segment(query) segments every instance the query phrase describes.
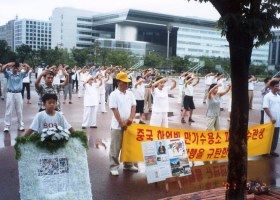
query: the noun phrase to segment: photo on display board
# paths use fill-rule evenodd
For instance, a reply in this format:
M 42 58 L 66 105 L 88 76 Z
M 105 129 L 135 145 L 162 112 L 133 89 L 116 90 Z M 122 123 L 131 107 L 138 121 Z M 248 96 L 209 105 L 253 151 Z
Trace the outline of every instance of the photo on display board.
M 170 163 L 172 174 L 172 176 L 180 176 L 181 171 L 180 168 L 180 159 L 178 158 L 172 158 L 171 160 L 170 158 Z
M 166 145 L 164 141 L 156 141 L 157 150 L 157 154 L 160 155 L 165 155 L 167 152 Z
M 145 156 L 145 163 L 147 166 L 156 165 L 157 165 L 157 159 L 156 155 L 153 155 L 149 156 Z
M 170 140 L 169 148 L 169 152 L 172 157 L 181 156 L 182 156 L 186 155 L 186 151 L 184 143 L 184 141 L 179 139 L 175 139 L 177 140 Z

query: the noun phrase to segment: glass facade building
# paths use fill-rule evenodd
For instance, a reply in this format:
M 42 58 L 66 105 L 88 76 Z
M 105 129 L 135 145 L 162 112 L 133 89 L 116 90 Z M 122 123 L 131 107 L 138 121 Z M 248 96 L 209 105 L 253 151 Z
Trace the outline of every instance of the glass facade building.
M 25 44 L 29 46 L 34 50 L 38 50 L 42 48 L 47 49 L 51 49 L 51 34 L 52 36 L 51 27 L 51 23 L 47 21 L 42 21 L 26 19 L 21 19 L 23 20 L 15 20 L 14 25 L 14 51 L 19 46 L 23 44 Z
M 280 30 L 272 32 L 274 33 L 274 39 L 270 42 L 269 49 L 269 65 L 274 65 L 279 71 L 280 65 Z

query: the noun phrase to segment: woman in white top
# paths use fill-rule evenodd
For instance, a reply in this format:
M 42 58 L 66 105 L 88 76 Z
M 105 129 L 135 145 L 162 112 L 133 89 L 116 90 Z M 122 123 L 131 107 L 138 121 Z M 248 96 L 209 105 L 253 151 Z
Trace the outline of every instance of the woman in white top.
M 31 77 L 32 69 L 30 69 L 27 75 L 23 80 L 22 96 L 23 100 L 24 98 L 24 93 L 26 87 L 27 97 L 27 104 L 31 104 L 30 99 L 30 89 Z
M 83 116 L 82 129 L 84 129 L 89 126 L 91 127 L 89 128 L 97 128 L 96 122 L 97 116 L 97 111 L 99 103 L 100 97 L 100 87 L 102 83 L 101 80 L 96 77 L 95 78 L 91 77 L 84 83 L 84 91 L 85 89 L 84 98 L 84 112 Z
M 140 119 L 139 124 L 145 124 L 144 104 L 145 92 L 146 87 L 145 89 L 146 84 L 144 84 L 145 78 L 144 80 L 141 76 L 137 76 L 136 78 L 136 82 L 133 88 L 133 92 L 136 100 L 136 114 L 139 113 L 140 115 Z
M 153 84 L 152 85 L 151 90 L 153 98 L 152 112 L 150 121 L 150 125 L 155 126 L 168 127 L 168 117 L 169 105 L 168 92 L 176 87 L 176 81 L 172 79 L 171 78 L 172 84 L 171 86 L 167 86 L 165 85 L 168 79 L 166 78 L 157 78 L 157 81 Z
M 88 79 L 89 75 L 89 71 L 86 66 L 84 67 L 78 72 L 79 76 L 79 87 L 78 94 L 78 98 L 81 98 L 83 96 L 84 90 L 84 84 L 87 79 Z
M 100 88 L 99 92 L 100 90 L 100 110 L 102 113 L 106 113 L 107 112 L 106 110 L 105 103 L 106 105 L 105 98 L 105 94 L 106 90 L 105 89 L 105 85 L 109 78 L 109 76 L 104 76 L 103 74 L 105 73 L 101 72 L 99 73 L 97 73 L 98 78 L 101 82 Z
M 185 119 L 185 115 L 186 117 L 189 110 L 190 114 L 188 122 L 190 123 L 195 121 L 192 118 L 193 111 L 195 108 L 194 102 L 193 100 L 194 90 L 194 86 L 196 86 L 199 82 L 199 78 L 194 76 L 195 75 L 190 75 L 192 76 L 188 76 L 185 81 L 185 85 L 184 92 L 185 94 L 183 102 L 183 110 L 182 114 L 181 123 L 186 123 Z
M 222 92 L 218 92 L 218 87 L 220 86 L 216 84 L 212 84 L 209 89 L 209 91 L 207 99 L 207 110 L 206 114 L 207 118 L 207 130 L 219 130 L 220 128 L 219 122 L 220 110 L 220 97 L 228 93 L 231 87 L 230 84 L 227 89 L 227 90 Z

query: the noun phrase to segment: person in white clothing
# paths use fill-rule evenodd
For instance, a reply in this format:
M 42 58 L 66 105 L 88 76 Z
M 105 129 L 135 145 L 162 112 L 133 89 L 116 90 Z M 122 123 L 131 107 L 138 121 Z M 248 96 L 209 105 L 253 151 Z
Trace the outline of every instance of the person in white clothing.
M 224 74 L 220 74 L 217 78 L 218 92 L 219 93 L 220 93 L 226 90 L 227 86 L 227 82 L 226 84 L 227 78 L 225 78 Z M 221 96 L 220 99 L 220 111 L 224 111 L 225 106 L 226 107 L 225 103 L 226 104 L 224 96 Z
M 136 82 L 133 88 L 133 92 L 136 100 L 136 114 L 140 113 L 140 117 L 139 124 L 145 124 L 145 119 L 144 106 L 145 90 L 146 85 L 144 84 L 145 80 L 141 76 L 137 76 L 136 78 Z
M 111 93 L 112 91 L 113 93 L 113 76 L 114 76 L 113 72 L 113 68 L 109 68 L 108 72 L 107 70 L 108 82 L 107 80 L 105 88 L 106 90 L 105 97 L 105 101 L 108 102 L 108 98 Z
M 279 154 L 275 152 L 278 143 L 280 126 L 280 108 L 279 81 L 278 79 L 272 79 L 269 84 L 270 88 L 270 92 L 265 95 L 263 101 L 263 108 L 265 113 L 264 118 L 264 122 L 266 123 L 270 122 L 274 124 L 274 131 L 272 144 L 271 149 L 269 156 L 275 157 L 279 157 Z
M 84 67 L 78 72 L 79 76 L 79 85 L 78 94 L 78 98 L 81 98 L 83 96 L 84 92 L 84 82 L 88 79 L 89 75 L 89 72 L 86 66 Z
M 12 117 L 12 113 L 15 108 L 18 120 L 18 130 L 23 131 L 24 131 L 23 115 L 22 114 L 23 106 L 23 102 L 21 93 L 23 84 L 23 80 L 27 75 L 27 73 L 30 69 L 29 65 L 25 64 L 20 64 L 16 62 L 12 62 L 5 64 L 2 68 L 2 72 L 3 72 L 7 80 L 7 89 L 5 117 L 4 120 L 5 125 L 4 132 L 9 132 L 9 129 L 11 125 Z M 24 72 L 20 72 L 22 68 L 24 68 Z
M 215 74 L 211 72 L 209 73 L 205 76 L 205 89 L 203 101 L 203 104 L 206 104 L 206 101 L 209 90 L 210 85 L 213 83 L 213 79 L 215 78 Z
M 120 71 L 116 76 L 118 88 L 112 92 L 109 98 L 109 106 L 113 113 L 111 125 L 111 141 L 109 157 L 110 161 L 110 171 L 111 175 L 115 176 L 119 175 L 118 169 L 120 164 L 119 160 L 119 156 L 122 146 L 122 140 L 124 132 L 127 126 L 131 125 L 135 116 L 136 106 L 136 102 L 133 93 L 130 91 L 128 91 L 128 85 L 131 81 L 126 73 Z M 124 163 L 124 170 L 128 170 L 130 171 L 137 172 L 138 168 L 132 163 Z
M 199 82 L 199 78 L 194 76 L 193 73 L 192 75 L 187 77 L 185 81 L 184 97 L 183 104 L 184 108 L 182 114 L 181 123 L 186 123 L 185 118 L 186 115 L 187 117 L 187 112 L 189 111 L 189 118 L 188 122 L 190 123 L 195 121 L 192 118 L 193 111 L 195 108 L 194 102 L 193 100 L 194 92 L 194 88 Z
M 87 127 L 93 128 L 97 128 L 97 122 L 96 124 L 97 118 L 97 111 L 99 103 L 100 94 L 99 90 L 102 83 L 102 82 L 97 76 L 95 77 L 90 77 L 84 84 L 85 91 L 84 94 L 84 112 L 83 116 L 82 129 L 84 129 Z
M 31 77 L 32 69 L 30 69 L 28 73 L 27 74 L 27 75 L 23 80 L 22 96 L 23 100 L 24 98 L 24 92 L 26 88 L 27 96 L 27 104 L 31 104 L 30 99 L 30 89 Z
M 105 105 L 106 103 L 105 98 L 106 88 L 105 90 L 105 85 L 109 78 L 109 76 L 104 76 L 103 73 L 105 74 L 105 72 L 101 71 L 103 72 L 100 72 L 96 74 L 98 77 L 98 78 L 101 82 L 100 91 L 99 89 L 100 95 L 99 93 L 100 97 L 100 107 L 99 107 L 101 112 L 104 113 L 108 112 L 106 111 L 106 107 Z
M 248 88 L 249 104 L 249 109 L 253 109 L 253 104 L 254 90 L 254 86 L 257 82 L 257 80 L 255 76 L 251 75 L 250 77 L 249 75 L 248 82 Z
M 5 100 L 6 94 L 6 90 L 7 80 L 4 75 L 5 74 L 0 73 L 0 94 L 2 100 Z M 1 64 L 0 72 L 1 72 L 2 65 Z
M 42 97 L 42 101 L 46 109 L 45 110 L 38 113 L 36 115 L 30 127 L 25 133 L 25 135 L 30 135 L 34 132 L 41 134 L 43 130 L 43 129 L 58 128 L 59 126 L 67 130 L 71 133 L 75 132 L 74 131 L 74 130 L 61 113 L 56 111 L 56 105 L 58 98 L 55 94 L 46 94 Z
M 153 98 L 152 112 L 150 121 L 150 125 L 155 126 L 164 127 L 168 127 L 168 119 L 169 105 L 168 92 L 176 87 L 176 81 L 172 79 L 171 78 L 172 84 L 171 86 L 167 86 L 165 85 L 168 79 L 166 78 L 157 78 L 155 83 L 152 84 L 151 91 Z

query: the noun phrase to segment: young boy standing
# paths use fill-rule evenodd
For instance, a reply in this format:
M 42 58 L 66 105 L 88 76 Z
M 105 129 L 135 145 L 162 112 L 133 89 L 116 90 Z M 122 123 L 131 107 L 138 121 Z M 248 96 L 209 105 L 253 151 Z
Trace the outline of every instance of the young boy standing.
M 64 129 L 65 129 L 69 130 L 70 134 L 74 132 L 74 130 L 61 113 L 56 111 L 56 107 L 58 99 L 56 95 L 54 94 L 46 94 L 42 97 L 42 101 L 45 108 L 45 110 L 38 113 L 36 115 L 30 127 L 26 132 L 25 135 L 29 135 L 33 133 L 34 132 L 41 134 L 43 129 L 53 128 L 56 127 L 60 126 Z

